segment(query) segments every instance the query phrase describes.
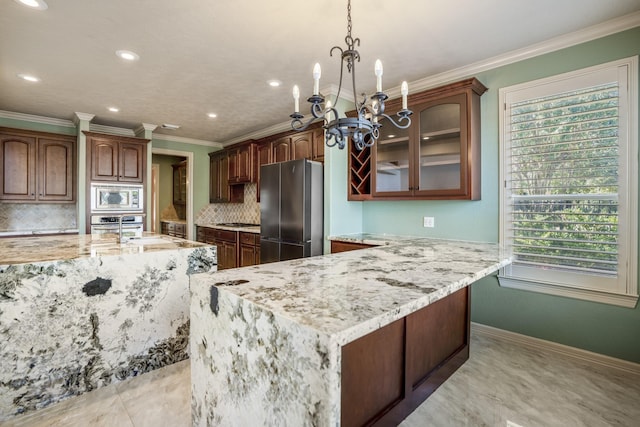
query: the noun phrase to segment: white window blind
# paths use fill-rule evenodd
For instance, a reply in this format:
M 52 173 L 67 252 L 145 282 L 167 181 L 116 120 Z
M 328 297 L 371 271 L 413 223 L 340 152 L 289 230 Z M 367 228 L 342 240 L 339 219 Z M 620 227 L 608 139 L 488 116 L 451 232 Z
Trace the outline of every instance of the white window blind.
M 630 76 L 628 63 L 617 63 L 500 90 L 505 109 L 502 127 L 502 180 L 501 241 L 513 251 L 514 263 L 502 271 L 501 281 L 513 286 L 515 282 L 504 279 L 522 280 L 515 287 L 548 291 L 555 286 L 626 295 L 637 295 L 637 270 L 628 264 L 638 262 L 628 257 L 636 255 L 637 238 L 629 234 L 637 229 L 632 221 L 637 217 L 637 190 L 637 184 L 631 182 L 634 166 L 637 171 L 637 161 L 629 158 L 633 153 L 629 143 L 630 136 L 635 135 L 637 147 L 637 131 L 631 133 Z

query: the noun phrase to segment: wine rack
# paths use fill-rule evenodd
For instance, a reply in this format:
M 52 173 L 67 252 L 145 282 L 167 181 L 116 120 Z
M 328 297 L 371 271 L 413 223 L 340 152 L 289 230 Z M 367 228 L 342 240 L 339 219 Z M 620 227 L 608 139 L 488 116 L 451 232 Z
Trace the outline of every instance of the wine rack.
M 349 172 L 350 176 L 349 183 L 348 200 L 352 201 L 367 200 L 371 199 L 371 173 L 372 169 L 371 164 L 371 148 L 367 147 L 362 150 L 355 149 L 353 144 L 349 144 Z

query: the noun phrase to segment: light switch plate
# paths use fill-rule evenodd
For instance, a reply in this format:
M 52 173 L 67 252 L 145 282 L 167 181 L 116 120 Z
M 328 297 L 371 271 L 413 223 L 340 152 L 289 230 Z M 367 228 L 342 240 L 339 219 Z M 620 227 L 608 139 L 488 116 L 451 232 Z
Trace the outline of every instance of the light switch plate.
M 426 215 L 423 219 L 423 226 L 429 228 L 434 228 L 435 226 L 435 218 L 433 217 L 426 217 Z

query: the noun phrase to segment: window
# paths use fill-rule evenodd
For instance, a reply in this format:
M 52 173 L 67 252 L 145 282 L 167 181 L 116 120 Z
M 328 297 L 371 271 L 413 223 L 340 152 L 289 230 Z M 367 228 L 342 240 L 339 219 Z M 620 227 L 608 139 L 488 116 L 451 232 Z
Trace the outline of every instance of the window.
M 638 300 L 637 265 L 638 133 L 637 56 L 549 78 L 500 89 L 500 103 L 504 108 L 500 125 L 501 153 L 501 197 L 500 242 L 513 252 L 514 263 L 500 271 L 500 285 L 632 307 Z

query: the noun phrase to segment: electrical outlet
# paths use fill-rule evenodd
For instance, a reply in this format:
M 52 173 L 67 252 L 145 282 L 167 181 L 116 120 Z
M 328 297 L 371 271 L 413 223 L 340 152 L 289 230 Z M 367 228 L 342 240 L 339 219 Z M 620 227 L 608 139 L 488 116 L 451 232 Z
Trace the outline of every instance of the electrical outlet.
M 426 215 L 423 219 L 423 226 L 429 228 L 434 228 L 435 226 L 435 218 L 433 217 L 426 217 Z

